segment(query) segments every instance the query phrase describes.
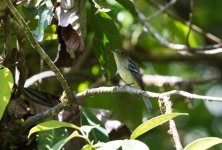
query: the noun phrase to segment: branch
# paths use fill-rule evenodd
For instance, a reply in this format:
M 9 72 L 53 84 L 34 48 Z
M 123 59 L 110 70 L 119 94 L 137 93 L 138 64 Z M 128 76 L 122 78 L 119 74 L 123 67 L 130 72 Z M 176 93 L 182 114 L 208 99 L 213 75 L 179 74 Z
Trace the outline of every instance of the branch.
M 160 6 L 159 11 L 158 11 L 149 17 L 148 20 L 152 20 L 153 19 L 159 15 L 164 12 L 171 6 L 177 2 L 177 0 L 172 0 L 164 6 Z
M 186 98 L 203 100 L 204 101 L 217 101 L 222 102 L 222 97 L 203 96 L 201 95 L 194 94 L 184 91 L 178 90 L 174 90 L 162 93 L 157 93 L 153 92 L 145 91 L 130 87 L 131 86 L 114 86 L 112 87 L 100 87 L 86 90 L 82 92 L 76 94 L 76 97 L 77 99 L 82 98 L 89 96 L 106 93 L 126 93 L 138 95 L 150 98 L 159 98 L 163 96 L 166 96 L 179 95 Z
M 112 87 L 100 87 L 86 90 L 75 95 L 76 98 L 79 99 L 90 96 L 95 95 L 107 93 L 126 93 L 130 94 L 141 95 L 145 97 L 152 98 L 157 98 L 157 100 L 165 96 L 180 95 L 187 98 L 193 99 L 216 101 L 222 102 L 222 97 L 200 96 L 202 95 L 192 94 L 184 91 L 180 91 L 174 90 L 163 93 L 157 93 L 146 91 L 145 91 L 130 87 L 131 86 L 114 86 Z M 51 116 L 55 116 L 56 115 L 62 110 L 65 108 L 62 104 L 61 102 L 54 107 L 48 110 L 34 116 L 28 118 L 22 125 L 22 127 L 27 129 L 29 127 L 35 124 L 39 123 L 43 121 Z
M 220 38 L 212 34 L 205 31 L 196 25 L 192 24 L 191 27 L 193 30 L 201 34 L 203 34 L 203 36 L 217 43 L 221 43 L 222 41 Z M 179 21 L 184 24 L 188 26 L 189 26 L 190 23 L 187 21 L 182 19 L 176 15 L 169 9 L 165 9 L 164 12 L 172 18 L 178 21 Z M 166 7 L 160 4 L 155 0 L 147 0 L 148 3 L 153 6 L 159 9 L 163 9 L 161 8 Z
M 146 29 L 147 27 L 147 29 L 153 37 L 155 39 L 162 45 L 171 49 L 177 50 L 177 51 L 181 52 L 185 52 L 185 53 L 189 52 L 201 54 L 215 54 L 222 53 L 222 43 L 217 44 L 213 45 L 203 46 L 196 47 L 192 47 L 186 46 L 188 45 L 174 43 L 170 42 L 162 37 L 158 32 L 156 32 L 154 28 L 153 28 L 148 20 L 144 14 L 137 9 L 136 8 L 141 24 L 143 24 Z
M 183 150 L 180 140 L 180 139 L 176 126 L 175 122 L 172 120 L 170 120 L 169 123 L 169 129 L 170 127 L 169 133 L 173 135 L 173 139 L 176 149 L 177 150 Z M 172 104 L 169 98 L 169 96 L 164 96 L 160 98 L 162 101 L 163 99 L 163 101 L 165 108 L 165 114 L 171 114 L 172 112 Z
M 72 104 L 76 105 L 76 107 L 78 106 L 74 103 L 76 99 L 74 98 L 70 89 L 66 81 L 63 76 L 59 70 L 51 60 L 49 57 L 36 41 L 29 27 L 25 21 L 14 6 L 11 2 L 10 0 L 4 0 L 7 6 L 10 10 L 21 26 L 21 28 L 23 28 L 26 35 L 26 37 L 29 41 L 33 47 L 35 49 L 36 49 L 41 56 L 48 65 L 53 72 L 54 72 L 56 77 L 60 83 L 60 84 L 65 92 L 68 100 L 63 102 L 64 105 L 69 106 Z
M 65 108 L 62 103 L 57 104 L 55 107 L 54 107 L 47 110 L 41 113 L 37 114 L 34 116 L 28 118 L 22 125 L 22 129 L 26 129 L 34 125 L 35 124 L 37 124 L 41 122 L 50 117 L 56 116 L 57 114 Z

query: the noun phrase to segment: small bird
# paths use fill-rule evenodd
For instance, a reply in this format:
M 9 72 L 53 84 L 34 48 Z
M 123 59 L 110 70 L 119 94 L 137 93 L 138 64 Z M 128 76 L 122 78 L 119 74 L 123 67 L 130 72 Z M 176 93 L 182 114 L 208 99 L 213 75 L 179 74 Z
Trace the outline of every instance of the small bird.
M 135 88 L 138 88 L 144 90 L 144 87 L 142 79 L 140 72 L 138 68 L 131 58 L 129 56 L 127 53 L 124 49 L 120 48 L 121 49 L 117 49 L 113 50 L 114 58 L 116 63 L 117 69 L 117 71 L 122 79 L 128 84 Z M 152 107 L 152 105 L 147 97 L 143 97 L 143 99 L 145 103 L 148 110 L 149 111 L 151 111 Z

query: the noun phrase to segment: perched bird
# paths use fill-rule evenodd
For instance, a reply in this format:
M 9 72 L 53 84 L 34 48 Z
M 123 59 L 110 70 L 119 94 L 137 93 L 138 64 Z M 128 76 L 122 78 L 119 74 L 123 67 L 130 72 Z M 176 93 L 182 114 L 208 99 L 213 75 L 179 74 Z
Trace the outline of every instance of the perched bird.
M 138 68 L 131 58 L 129 56 L 125 50 L 123 49 L 116 49 L 113 51 L 115 62 L 116 62 L 117 70 L 121 78 L 128 84 L 135 88 L 138 88 L 144 90 L 144 87 L 142 79 L 140 72 Z M 147 97 L 143 97 L 144 103 L 145 101 L 146 106 L 149 111 L 152 109 L 152 105 Z

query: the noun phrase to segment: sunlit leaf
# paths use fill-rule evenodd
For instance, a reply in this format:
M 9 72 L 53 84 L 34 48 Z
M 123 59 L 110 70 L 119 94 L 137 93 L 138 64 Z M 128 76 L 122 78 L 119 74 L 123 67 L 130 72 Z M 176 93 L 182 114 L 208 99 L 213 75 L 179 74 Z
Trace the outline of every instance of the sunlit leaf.
M 147 145 L 140 141 L 136 140 L 124 140 L 124 142 L 122 144 L 122 150 L 149 150 L 149 147 L 148 149 Z
M 116 150 L 120 148 L 121 146 L 122 148 L 122 150 L 149 150 L 149 147 L 148 149 L 147 145 L 140 141 L 136 140 L 114 140 L 116 141 L 111 141 L 106 143 L 102 143 L 100 147 L 96 149 L 99 150 Z
M 147 121 L 143 123 L 136 128 L 131 135 L 131 139 L 134 139 L 150 130 L 170 120 L 178 116 L 183 115 L 189 115 L 185 113 L 172 113 L 170 114 L 166 114 L 158 116 Z
M 29 133 L 28 137 L 30 137 L 31 134 L 42 131 L 47 130 L 53 129 L 56 128 L 64 127 L 73 128 L 77 130 L 81 130 L 80 129 L 79 127 L 69 123 L 57 121 L 58 120 L 49 120 L 51 121 L 47 121 L 43 123 L 37 125 L 32 128 Z
M 5 110 L 6 106 L 7 106 L 10 99 L 13 85 L 13 77 L 9 69 L 0 65 L 0 88 L 1 86 L 0 95 L 0 120 L 1 120 Z
M 114 140 L 116 141 L 112 141 L 105 143 L 101 144 L 102 146 L 96 149 L 99 150 L 116 150 L 121 147 L 121 146 L 123 142 L 123 140 Z
M 205 150 L 215 145 L 222 143 L 222 139 L 221 138 L 213 137 L 206 137 L 208 138 L 204 138 L 198 139 L 194 141 L 185 147 L 184 150 Z
M 89 145 L 84 145 L 81 150 L 96 150 L 93 146 Z

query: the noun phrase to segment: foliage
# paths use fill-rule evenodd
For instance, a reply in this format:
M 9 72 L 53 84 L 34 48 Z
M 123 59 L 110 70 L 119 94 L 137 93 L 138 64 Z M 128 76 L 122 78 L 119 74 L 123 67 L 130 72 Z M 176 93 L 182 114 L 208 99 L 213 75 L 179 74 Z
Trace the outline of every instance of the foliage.
M 4 112 L 9 102 L 13 86 L 13 78 L 11 73 L 9 69 L 0 65 L 0 87 L 2 87 L 0 91 L 0 98 L 1 102 L 0 109 L 0 119 L 1 121 Z
M 221 23 L 220 7 L 222 2 L 218 0 L 214 1 L 200 0 L 194 1 L 191 9 L 191 1 L 178 1 L 167 8 L 167 1 L 141 0 L 137 1 L 125 0 L 74 0 L 57 2 L 50 0 L 13 1 L 13 4 L 24 19 L 33 34 L 35 39 L 59 68 L 74 93 L 96 87 L 109 86 L 124 84 L 116 74 L 116 67 L 112 52 L 116 48 L 124 48 L 143 70 L 145 87 L 148 91 L 163 93 L 172 90 L 181 90 L 202 95 L 221 97 L 221 77 L 222 71 L 221 66 L 222 60 L 220 52 L 215 54 L 204 53 L 209 51 L 221 49 Z M 30 119 L 34 120 L 61 102 L 58 96 L 62 95 L 63 90 L 52 73 L 45 77 L 38 73 L 49 70 L 48 66 L 37 54 L 30 41 L 25 39 L 27 35 L 27 28 L 20 24 L 4 3 L 5 0 L 0 5 L 0 118 L 0 142 L 0 149 L 32 149 L 61 149 L 76 140 L 79 147 L 85 150 L 101 149 L 171 149 L 175 148 L 172 138 L 167 133 L 169 127 L 164 123 L 174 119 L 180 136 L 180 140 L 185 150 L 208 149 L 221 149 L 221 139 L 216 137 L 222 137 L 221 127 L 222 117 L 221 102 L 211 102 L 185 98 L 180 96 L 170 96 L 173 112 L 179 113 L 164 114 L 166 107 L 159 98 L 150 98 L 155 109 L 148 113 L 139 96 L 123 93 L 95 94 L 79 98 L 76 103 L 81 106 L 78 112 L 71 112 L 72 107 L 66 107 L 62 116 L 63 122 L 53 120 L 42 122 L 48 117 L 39 120 L 30 125 Z M 156 75 L 161 75 L 162 79 L 154 80 Z M 146 74 L 155 75 L 145 80 Z M 52 111 L 50 119 L 57 113 Z M 188 117 L 176 117 L 188 114 Z M 77 141 L 82 138 L 85 143 Z M 181 49 L 181 45 L 187 48 Z M 173 81 L 179 78 L 178 82 Z
M 60 136 L 61 140 L 51 147 L 52 149 L 59 150 L 70 140 L 77 137 L 85 139 L 88 143 L 91 148 L 92 146 L 92 149 L 104 150 L 113 149 L 111 150 L 116 150 L 120 148 L 121 146 L 123 150 L 127 150 L 131 149 L 134 150 L 138 149 L 149 150 L 149 148 L 143 143 L 137 140 L 133 140 L 138 136 L 144 134 L 150 129 L 160 125 L 164 122 L 168 121 L 175 117 L 180 115 L 184 115 L 185 114 L 177 113 L 167 114 L 159 116 L 148 121 L 142 124 L 137 128 L 135 130 L 132 134 L 130 140 L 117 140 L 108 142 L 109 140 L 107 136 L 97 131 L 101 130 L 105 131 L 105 129 L 104 124 L 97 119 L 94 115 L 83 108 L 80 109 L 82 115 L 81 119 L 85 120 L 81 122 L 90 123 L 92 124 L 88 125 L 84 125 L 80 127 L 78 127 L 72 124 L 64 122 L 60 122 L 55 120 L 48 121 L 40 124 L 34 127 L 30 130 L 28 138 L 29 137 L 34 133 L 42 131 L 50 130 L 61 127 L 67 127 L 72 128 L 77 130 L 78 131 L 74 131 L 66 138 Z M 98 122 L 96 126 L 92 120 L 94 120 L 94 122 Z M 211 144 L 214 145 L 218 143 L 216 142 Z M 89 136 L 91 132 L 93 136 Z M 93 131 L 95 128 L 97 132 Z M 55 138 L 59 138 L 54 136 L 53 136 Z M 105 143 L 100 143 L 102 142 L 107 142 Z M 95 142 L 94 146 L 93 142 Z M 42 146 L 42 143 L 38 143 L 41 144 Z M 45 145 L 49 145 L 49 142 L 48 144 Z M 213 139 L 212 142 L 214 141 Z

